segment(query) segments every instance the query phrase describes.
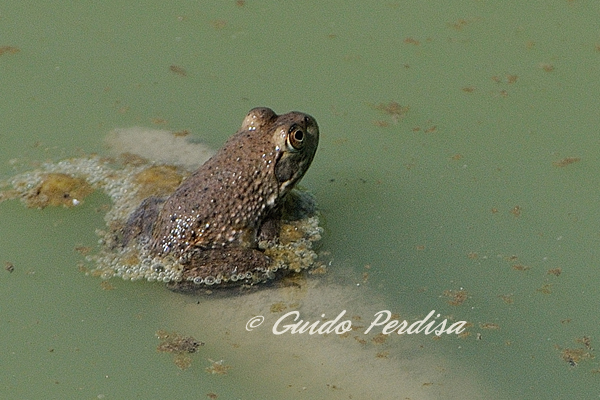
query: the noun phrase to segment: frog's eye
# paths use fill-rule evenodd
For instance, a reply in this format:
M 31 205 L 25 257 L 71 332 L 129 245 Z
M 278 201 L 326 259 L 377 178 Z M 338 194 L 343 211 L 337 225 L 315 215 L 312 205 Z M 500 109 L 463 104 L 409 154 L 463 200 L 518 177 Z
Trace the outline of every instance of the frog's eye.
M 290 128 L 288 132 L 287 140 L 289 148 L 291 145 L 290 149 L 301 150 L 304 145 L 304 141 L 305 135 L 304 131 L 294 124 Z

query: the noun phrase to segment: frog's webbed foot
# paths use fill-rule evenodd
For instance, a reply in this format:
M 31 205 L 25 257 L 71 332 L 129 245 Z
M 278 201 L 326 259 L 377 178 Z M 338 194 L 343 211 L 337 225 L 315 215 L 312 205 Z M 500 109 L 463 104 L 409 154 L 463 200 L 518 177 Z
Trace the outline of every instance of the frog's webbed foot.
M 133 213 L 129 217 L 123 229 L 122 241 L 121 242 L 123 246 L 127 246 L 131 240 L 139 239 L 150 238 L 153 226 L 158 216 L 161 207 L 165 200 L 161 198 L 153 197 L 149 197 L 143 201 Z

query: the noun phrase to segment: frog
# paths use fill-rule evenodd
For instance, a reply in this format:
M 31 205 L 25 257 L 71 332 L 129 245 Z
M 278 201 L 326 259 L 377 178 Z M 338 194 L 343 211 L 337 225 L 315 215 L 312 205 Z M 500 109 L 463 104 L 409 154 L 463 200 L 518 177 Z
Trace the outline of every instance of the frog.
M 203 284 L 225 286 L 256 283 L 265 279 L 272 261 L 258 245 L 260 241 L 277 241 L 279 229 L 285 215 L 293 212 L 294 208 L 304 206 L 298 203 L 302 197 L 294 193 L 297 184 L 305 174 L 313 161 L 319 143 L 319 128 L 315 119 L 306 113 L 294 111 L 278 116 L 271 108 L 259 107 L 249 111 L 238 130 L 213 156 L 182 182 L 174 192 L 166 198 L 150 197 L 144 200 L 129 218 L 123 230 L 123 246 L 135 239 L 143 243 L 153 256 L 179 263 L 182 269 L 181 279 L 167 284 L 171 290 L 189 292 Z

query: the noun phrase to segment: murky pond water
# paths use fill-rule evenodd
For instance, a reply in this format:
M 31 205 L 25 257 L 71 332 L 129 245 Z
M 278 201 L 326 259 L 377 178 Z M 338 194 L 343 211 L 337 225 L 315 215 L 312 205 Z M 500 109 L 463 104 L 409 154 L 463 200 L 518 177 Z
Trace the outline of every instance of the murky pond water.
M 342 398 L 486 398 L 590 398 L 599 396 L 600 365 L 594 357 L 600 335 L 598 325 L 600 229 L 597 196 L 600 167 L 598 94 L 600 62 L 599 4 L 589 1 L 554 1 L 543 5 L 486 3 L 474 1 L 447 2 L 280 3 L 244 1 L 211 4 L 146 2 L 143 6 L 49 2 L 34 7 L 19 3 L 0 5 L 0 111 L 4 117 L 0 135 L 0 179 L 66 159 L 109 155 L 105 138 L 114 129 L 135 127 L 190 133 L 194 141 L 216 149 L 235 131 L 249 108 L 266 105 L 281 113 L 294 109 L 314 115 L 322 129 L 319 150 L 301 185 L 316 196 L 326 230 L 318 249 L 327 273 L 241 295 L 186 296 L 168 291 L 161 283 L 86 276 L 86 251 L 95 249 L 111 199 L 97 190 L 76 207 L 25 208 L 18 200 L 0 203 L 0 335 L 4 348 L 0 378 L 2 398 Z M 390 310 L 390 319 L 418 321 L 434 310 L 440 320 L 469 322 L 463 334 L 382 334 L 382 325 L 364 333 L 381 310 Z M 308 322 L 333 320 L 344 311 L 354 330 L 340 334 L 273 334 L 277 319 L 296 310 Z M 204 342 L 192 352 L 164 343 L 165 332 L 178 333 L 182 344 Z M 264 315 L 264 324 L 247 331 L 247 322 Z

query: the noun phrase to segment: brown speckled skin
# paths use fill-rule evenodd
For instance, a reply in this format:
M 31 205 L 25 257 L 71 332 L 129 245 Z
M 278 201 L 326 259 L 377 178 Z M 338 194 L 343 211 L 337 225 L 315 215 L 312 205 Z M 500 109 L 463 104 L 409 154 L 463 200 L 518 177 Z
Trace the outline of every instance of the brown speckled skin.
M 278 219 L 278 210 L 286 196 L 308 169 L 317 149 L 319 136 L 317 122 L 310 116 L 296 111 L 279 116 L 267 108 L 255 108 L 248 113 L 239 131 L 227 141 L 219 151 L 188 178 L 180 186 L 165 202 L 156 220 L 153 224 L 150 244 L 152 251 L 163 256 L 170 255 L 183 261 L 187 265 L 183 278 L 214 276 L 218 274 L 241 273 L 264 267 L 268 264 L 268 258 L 257 249 L 257 237 L 267 219 Z

